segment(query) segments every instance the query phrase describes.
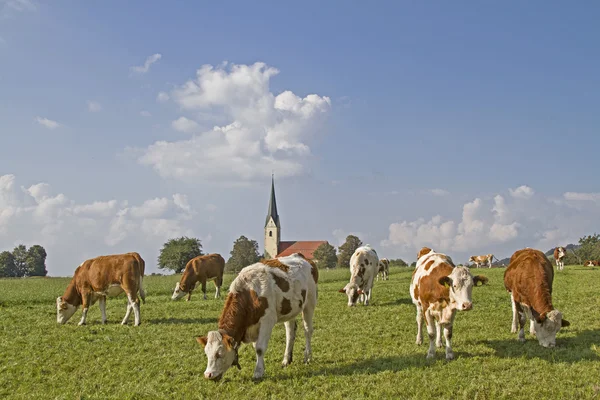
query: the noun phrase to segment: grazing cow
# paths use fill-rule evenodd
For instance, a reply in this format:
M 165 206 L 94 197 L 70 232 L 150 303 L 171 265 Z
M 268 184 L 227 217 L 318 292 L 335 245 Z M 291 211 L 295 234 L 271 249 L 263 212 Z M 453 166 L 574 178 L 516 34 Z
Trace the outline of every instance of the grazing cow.
M 381 273 L 382 279 L 383 280 L 388 280 L 389 278 L 389 261 L 387 258 L 383 258 L 379 260 L 377 277 L 376 280 L 379 280 L 379 276 Z
M 311 340 L 313 329 L 312 320 L 317 300 L 317 291 L 318 271 L 314 263 L 308 260 L 299 252 L 286 257 L 265 260 L 242 269 L 230 286 L 230 290 L 220 317 L 217 331 L 209 331 L 207 336 L 195 338 L 204 348 L 208 361 L 204 376 L 211 380 L 219 380 L 231 365 L 241 368 L 238 361 L 238 350 L 241 343 L 253 343 L 257 358 L 253 378 L 258 379 L 262 378 L 265 372 L 264 357 L 272 330 L 276 323 L 284 322 L 286 330 L 286 346 L 282 365 L 287 366 L 292 362 L 293 348 L 296 332 L 296 324 L 295 317 L 302 311 L 305 339 L 304 362 L 309 363 L 311 356 Z
M 566 249 L 563 247 L 561 247 L 560 246 L 555 248 L 554 253 L 554 258 L 556 262 L 557 268 L 557 270 L 563 270 L 564 268 L 564 263 L 563 259 L 566 255 Z
M 198 282 L 202 283 L 202 290 L 205 300 L 207 299 L 206 292 L 206 284 L 207 280 L 214 280 L 216 289 L 215 298 L 220 298 L 220 289 L 222 285 L 225 262 L 221 255 L 215 253 L 196 257 L 190 260 L 187 264 L 180 280 L 176 285 L 175 289 L 172 296 L 172 300 L 177 300 L 183 297 L 187 294 L 187 301 L 190 301 L 192 292 Z
M 140 325 L 140 312 L 138 295 L 145 303 L 145 294 L 142 286 L 145 267 L 145 262 L 137 252 L 131 253 L 103 256 L 84 261 L 75 271 L 73 277 L 63 295 L 57 298 L 56 302 L 57 308 L 57 322 L 64 325 L 72 316 L 80 305 L 82 306 L 82 317 L 78 325 L 85 325 L 89 306 L 98 301 L 102 316 L 102 324 L 107 323 L 106 310 L 106 298 L 116 296 L 124 291 L 128 299 L 127 311 L 122 322 L 123 325 L 127 324 L 132 310 L 134 311 L 135 321 L 135 326 Z
M 518 337 L 521 342 L 525 341 L 524 327 L 527 317 L 530 321 L 530 333 L 536 336 L 540 345 L 544 347 L 554 347 L 557 332 L 563 327 L 570 325 L 568 321 L 562 318 L 562 314 L 557 310 L 553 308 L 552 299 L 553 267 L 549 259 L 540 251 L 533 249 L 527 248 L 515 252 L 511 258 L 509 265 L 504 274 L 504 284 L 506 289 L 511 295 L 513 317 L 511 330 L 512 334 L 517 332 L 517 323 L 520 327 Z
M 471 294 L 473 286 L 480 282 L 484 284 L 488 282 L 487 278 L 481 275 L 475 276 L 471 275 L 469 268 L 465 267 L 455 267 L 450 257 L 444 254 L 436 252 L 424 246 L 418 254 L 418 261 L 411 280 L 410 291 L 411 298 L 417 309 L 417 336 L 416 341 L 418 345 L 422 344 L 422 329 L 423 319 L 425 319 L 430 342 L 427 358 L 435 357 L 436 346 L 441 348 L 442 344 L 441 332 L 443 327 L 446 344 L 446 359 L 450 360 L 454 358 L 451 344 L 453 324 L 457 310 L 466 311 L 473 309 Z
M 596 260 L 587 260 L 584 265 L 590 267 L 596 266 L 600 266 L 600 261 Z
M 379 267 L 379 259 L 376 252 L 368 245 L 364 245 L 356 249 L 351 258 L 350 263 L 351 278 L 348 284 L 338 292 L 345 293 L 348 298 L 348 306 L 354 306 L 357 301 L 362 302 L 365 306 L 370 303 L 373 283 Z
M 492 267 L 493 258 L 495 258 L 493 254 L 486 254 L 488 255 L 472 256 L 469 258 L 469 262 L 471 262 L 475 264 L 477 268 L 487 265 L 489 269 L 490 268 Z

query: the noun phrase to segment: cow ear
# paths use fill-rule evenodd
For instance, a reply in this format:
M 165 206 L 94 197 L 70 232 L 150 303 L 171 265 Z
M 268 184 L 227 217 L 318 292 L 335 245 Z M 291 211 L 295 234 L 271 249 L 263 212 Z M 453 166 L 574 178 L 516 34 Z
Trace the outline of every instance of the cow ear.
M 201 337 L 196 337 L 196 341 L 201 345 L 204 347 L 206 346 L 207 342 L 207 337 L 205 336 Z
M 338 292 L 341 293 L 345 293 L 346 292 L 345 288 L 340 289 Z
M 478 283 L 481 283 L 481 285 L 484 285 L 488 283 L 488 278 L 482 275 L 478 275 L 473 278 L 475 286 L 478 286 Z
M 444 276 L 440 278 L 438 282 L 442 285 L 447 287 L 452 286 L 452 279 L 448 276 Z
M 356 292 L 360 295 L 363 295 L 364 293 L 364 291 L 360 289 Z
M 226 334 L 223 334 L 223 341 L 228 351 L 232 350 L 235 344 L 234 338 Z
M 561 327 L 567 327 L 571 325 L 569 321 L 565 319 L 562 319 L 561 323 Z

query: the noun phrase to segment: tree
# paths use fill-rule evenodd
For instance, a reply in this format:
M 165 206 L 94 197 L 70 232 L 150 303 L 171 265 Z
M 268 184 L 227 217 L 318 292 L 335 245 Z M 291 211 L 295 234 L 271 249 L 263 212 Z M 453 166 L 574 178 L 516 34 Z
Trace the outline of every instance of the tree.
M 171 239 L 164 244 L 160 252 L 158 259 L 158 267 L 162 269 L 168 269 L 179 273 L 183 271 L 188 261 L 197 256 L 203 255 L 201 241 L 196 238 L 181 237 L 179 238 Z
M 408 265 L 404 260 L 400 259 L 391 259 L 389 262 L 390 266 L 405 267 L 409 266 Z
M 314 261 L 317 263 L 317 267 L 321 269 L 326 268 L 326 269 L 335 268 L 338 260 L 336 252 L 335 247 L 327 242 L 325 242 L 316 249 L 313 254 Z
M 242 235 L 236 240 L 230 253 L 231 256 L 226 264 L 225 271 L 238 273 L 242 268 L 255 263 L 260 260 L 258 249 L 258 243 L 254 240 L 249 239 Z
M 5 252 L 0 253 L 0 277 L 17 277 L 17 269 L 15 263 L 14 257 L 12 253 L 8 251 L 3 251 Z
M 344 244 L 339 247 L 339 252 L 337 264 L 338 268 L 349 268 L 350 260 L 352 256 L 356 249 L 362 245 L 362 241 L 356 236 L 352 235 L 348 235 Z
M 22 277 L 26 276 L 28 271 L 27 264 L 27 249 L 25 245 L 21 244 L 14 248 L 12 255 L 13 254 L 15 266 L 16 274 L 17 277 Z
M 576 254 L 581 260 L 581 262 L 585 262 L 587 260 L 596 260 L 600 259 L 600 235 L 595 233 L 596 234 L 585 236 L 579 239 L 580 247 L 576 250 Z
M 410 267 L 415 268 L 417 263 L 416 261 L 415 261 L 411 263 L 410 266 Z
M 41 245 L 35 245 L 30 247 L 27 253 L 26 263 L 27 265 L 27 276 L 47 276 L 47 271 L 45 262 L 47 255 L 46 251 Z

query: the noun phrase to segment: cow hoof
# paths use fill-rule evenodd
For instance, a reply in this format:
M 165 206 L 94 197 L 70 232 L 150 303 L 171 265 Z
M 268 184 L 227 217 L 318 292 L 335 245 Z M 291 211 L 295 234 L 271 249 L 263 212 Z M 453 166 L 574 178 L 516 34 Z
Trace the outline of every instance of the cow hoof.
M 102 323 L 104 325 L 108 324 L 107 323 L 107 320 L 103 320 Z
M 426 357 L 426 359 L 433 359 L 435 356 L 435 354 L 429 353 L 428 353 Z
M 282 363 L 282 367 L 285 368 L 291 364 L 291 361 L 284 360 Z
M 422 345 L 423 341 L 422 342 L 422 338 L 418 338 L 416 341 L 417 346 L 418 345 Z
M 252 378 L 254 382 L 261 381 L 263 379 L 264 373 L 254 373 L 253 378 Z
M 85 326 L 86 324 L 87 323 L 82 321 L 78 323 L 78 326 Z
M 436 346 L 437 348 L 441 348 L 442 346 L 442 342 L 440 341 L 441 342 L 436 342 Z
M 453 360 L 454 358 L 454 353 L 452 352 L 448 352 L 446 355 L 446 360 Z
M 512 327 L 514 328 L 511 328 L 511 333 L 517 333 L 517 331 L 518 331 L 516 327 Z
M 526 339 L 524 338 L 518 338 L 518 341 L 521 343 L 525 343 L 526 341 Z

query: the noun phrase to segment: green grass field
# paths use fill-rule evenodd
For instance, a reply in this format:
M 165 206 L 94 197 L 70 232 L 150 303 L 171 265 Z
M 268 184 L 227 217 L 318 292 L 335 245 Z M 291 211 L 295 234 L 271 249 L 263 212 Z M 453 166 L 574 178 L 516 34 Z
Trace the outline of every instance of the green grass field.
M 97 303 L 90 309 L 87 326 L 79 327 L 80 309 L 64 327 L 56 324 L 55 298 L 62 293 L 69 280 L 62 278 L 20 279 L 0 279 L 0 398 L 31 399 L 84 399 L 225 398 L 274 398 L 357 399 L 361 398 L 470 399 L 600 398 L 600 270 L 570 265 L 554 277 L 554 304 L 572 324 L 558 333 L 557 348 L 545 349 L 527 334 L 527 342 L 521 345 L 510 331 L 511 319 L 510 299 L 502 284 L 503 269 L 478 270 L 490 278 L 490 285 L 473 289 L 474 310 L 456 315 L 453 343 L 456 360 L 447 363 L 440 348 L 434 361 L 426 361 L 427 339 L 422 346 L 415 345 L 415 309 L 408 295 L 411 269 L 391 269 L 390 280 L 375 282 L 372 306 L 348 308 L 346 296 L 337 292 L 349 279 L 349 271 L 322 271 L 319 283 L 319 300 L 314 320 L 313 363 L 302 365 L 303 333 L 299 327 L 293 364 L 284 370 L 280 365 L 284 349 L 285 333 L 283 325 L 276 325 L 266 355 L 266 375 L 263 381 L 256 383 L 251 380 L 255 359 L 252 346 L 244 345 L 240 351 L 241 371 L 231 368 L 219 383 L 206 381 L 203 377 L 207 357 L 193 338 L 215 328 L 225 298 L 215 300 L 212 283 L 208 285 L 211 295 L 205 302 L 196 291 L 191 302 L 172 302 L 169 297 L 179 276 L 145 277 L 144 284 L 147 295 L 146 304 L 141 306 L 142 326 L 120 326 L 125 310 L 125 298 L 121 296 L 107 303 L 109 323 L 103 327 Z M 233 277 L 227 275 L 224 288 L 228 286 Z

